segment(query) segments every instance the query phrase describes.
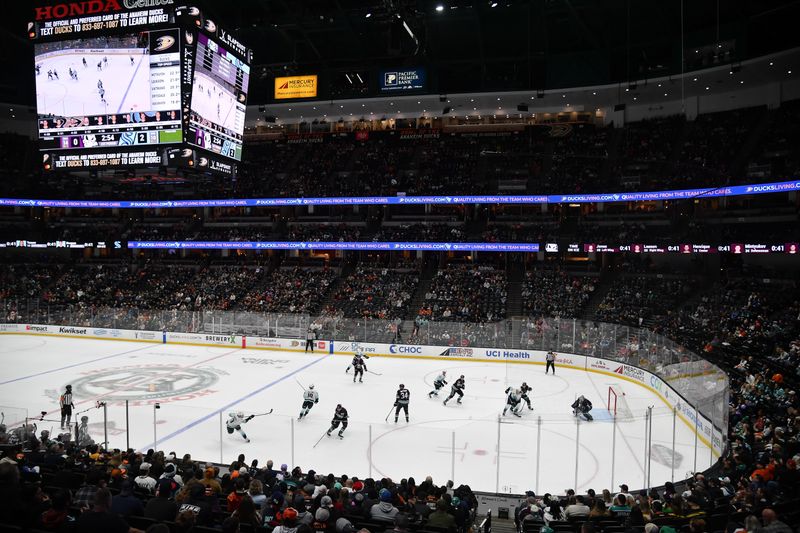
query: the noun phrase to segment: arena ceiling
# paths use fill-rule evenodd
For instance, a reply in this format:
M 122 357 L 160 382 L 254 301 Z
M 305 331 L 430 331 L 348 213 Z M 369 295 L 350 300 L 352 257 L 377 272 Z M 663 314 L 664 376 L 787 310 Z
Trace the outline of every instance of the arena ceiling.
M 657 78 L 680 71 L 682 54 L 688 70 L 740 61 L 800 45 L 800 34 L 793 26 L 800 17 L 800 1 L 773 0 L 439 0 L 199 0 L 195 3 L 255 50 L 254 74 L 249 99 L 251 104 L 270 103 L 274 75 L 316 73 L 321 75 L 322 100 L 331 81 L 349 71 L 375 72 L 381 68 L 426 67 L 429 74 L 428 93 L 470 93 L 486 91 L 543 90 Z M 0 101 L 33 104 L 32 48 L 24 35 L 31 8 L 29 1 L 4 5 L 0 52 L 0 67 L 6 75 L 0 81 Z

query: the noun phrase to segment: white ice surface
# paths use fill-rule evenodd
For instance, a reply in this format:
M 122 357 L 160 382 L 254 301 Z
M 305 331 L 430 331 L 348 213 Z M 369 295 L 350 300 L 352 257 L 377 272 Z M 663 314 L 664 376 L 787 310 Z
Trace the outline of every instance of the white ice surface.
M 103 442 L 102 409 L 93 408 L 98 400 L 107 400 L 110 447 L 126 447 L 125 397 L 129 397 L 130 447 L 141 449 L 153 448 L 191 454 L 194 459 L 230 463 L 240 452 L 263 463 L 268 459 L 326 473 L 423 479 L 428 474 L 441 483 L 450 478 L 479 490 L 519 493 L 528 490 L 559 493 L 574 486 L 577 459 L 577 490 L 612 488 L 624 482 L 633 487 L 645 486 L 645 409 L 653 405 L 650 481 L 654 486 L 672 479 L 673 413 L 648 389 L 604 375 L 559 367 L 557 375 L 545 375 L 543 366 L 533 365 L 372 357 L 368 362 L 369 371 L 361 384 L 345 373 L 350 357 L 269 351 L 13 335 L 1 335 L 0 340 L 0 409 L 7 411 L 6 424 L 14 425 L 13 407 L 27 409 L 28 413 L 49 412 L 37 429 L 57 429 L 58 398 L 66 383 L 74 384 L 76 411 L 89 410 L 91 436 Z M 696 439 L 690 427 L 679 419 L 675 425 L 676 459 L 674 479 L 682 479 L 689 471 L 710 466 L 710 450 Z M 426 397 L 435 375 L 445 369 L 451 381 L 464 373 L 467 385 L 463 405 Z M 518 386 L 523 380 L 532 386 L 533 411 L 525 410 L 522 420 L 509 415 L 497 424 L 505 402 L 504 390 L 507 384 Z M 274 408 L 273 414 L 256 418 L 245 426 L 250 443 L 221 431 L 220 418 L 235 410 L 258 414 Z M 614 424 L 605 407 L 608 387 L 612 382 L 624 390 L 635 419 Z M 386 421 L 399 382 L 411 390 L 410 423 Z M 343 439 L 325 437 L 313 447 L 328 427 L 337 402 L 349 410 L 350 424 Z M 595 422 L 576 424 L 569 407 L 577 394 L 583 394 L 594 403 Z M 315 384 L 321 399 L 305 420 L 297 421 L 303 393 L 297 380 L 304 385 Z M 157 400 L 162 409 L 152 409 Z
M 243 128 L 242 117 L 237 113 L 236 104 L 236 95 L 231 92 L 205 74 L 197 71 L 194 78 L 191 109 L 204 118 L 231 131 L 241 132 Z
M 82 53 L 66 50 L 61 54 L 44 58 L 37 58 L 37 64 L 41 65 L 40 72 L 36 77 L 37 108 L 38 114 L 52 114 L 58 116 L 80 116 L 125 113 L 133 111 L 143 112 L 151 110 L 150 93 L 149 55 L 140 53 L 136 54 L 115 54 L 112 48 L 102 53 Z M 107 105 L 102 103 L 97 85 L 98 80 L 102 81 Z M 59 79 L 48 80 L 47 73 L 54 68 L 58 74 Z M 71 79 L 69 75 L 69 67 L 78 72 L 78 81 Z M 106 56 L 108 61 L 101 70 L 97 70 L 97 65 Z M 83 67 L 82 58 L 86 58 L 87 66 Z M 130 63 L 130 57 L 134 58 L 134 64 Z

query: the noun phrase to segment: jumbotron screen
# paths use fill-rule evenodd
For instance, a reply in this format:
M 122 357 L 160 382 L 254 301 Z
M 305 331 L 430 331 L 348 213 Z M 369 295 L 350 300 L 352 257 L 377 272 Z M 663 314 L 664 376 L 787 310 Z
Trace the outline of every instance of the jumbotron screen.
M 187 142 L 198 147 L 235 160 L 241 160 L 246 107 L 246 99 L 250 73 L 249 65 L 203 33 L 199 33 L 191 99 L 189 128 L 187 134 Z
M 39 137 L 42 150 L 74 150 L 92 148 L 126 147 L 177 144 L 183 141 L 181 121 L 181 61 L 179 33 L 177 28 L 108 36 L 99 36 L 35 44 L 35 71 Z

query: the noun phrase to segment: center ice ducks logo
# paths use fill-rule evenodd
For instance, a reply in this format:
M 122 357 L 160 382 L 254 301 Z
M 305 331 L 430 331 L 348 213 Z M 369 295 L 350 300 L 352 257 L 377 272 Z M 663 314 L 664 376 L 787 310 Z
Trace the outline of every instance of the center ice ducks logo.
M 153 50 L 157 52 L 162 52 L 169 49 L 174 45 L 176 41 L 174 37 L 168 35 L 164 35 L 157 39 L 157 45 Z
M 210 387 L 217 383 L 219 377 L 209 369 L 187 368 L 175 365 L 144 365 L 140 366 L 130 366 L 92 371 L 83 377 L 72 381 L 73 389 L 76 398 L 95 398 L 101 396 L 109 402 L 140 401 L 159 399 L 166 401 L 175 401 L 186 400 L 211 393 Z

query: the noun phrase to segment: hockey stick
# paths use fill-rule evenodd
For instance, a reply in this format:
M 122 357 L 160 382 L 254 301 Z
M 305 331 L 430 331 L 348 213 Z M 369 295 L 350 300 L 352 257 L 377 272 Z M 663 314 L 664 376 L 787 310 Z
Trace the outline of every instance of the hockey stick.
M 268 415 L 272 413 L 274 409 L 271 409 L 267 412 L 258 414 L 254 414 L 253 417 L 263 416 Z
M 306 387 L 305 387 L 296 379 L 298 378 L 294 378 L 295 382 L 305 391 L 307 390 Z
M 316 448 L 316 447 L 327 434 L 328 436 L 328 431 L 327 429 L 313 446 L 312 448 Z
M 385 422 L 388 422 L 388 419 L 391 414 L 392 410 L 394 410 L 396 407 L 396 405 L 393 405 L 389 412 L 386 416 L 385 418 Z
M 367 370 L 367 372 L 375 375 L 381 376 L 383 374 Z

